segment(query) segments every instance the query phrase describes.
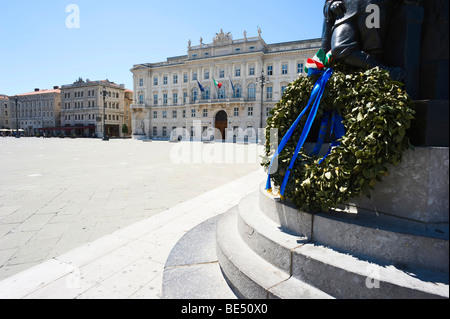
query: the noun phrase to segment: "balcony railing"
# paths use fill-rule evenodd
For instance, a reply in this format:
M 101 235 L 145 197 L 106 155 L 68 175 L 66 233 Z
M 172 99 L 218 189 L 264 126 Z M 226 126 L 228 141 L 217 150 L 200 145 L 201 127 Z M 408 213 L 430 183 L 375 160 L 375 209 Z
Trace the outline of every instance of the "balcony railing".
M 234 97 L 230 98 L 226 97 L 227 98 L 214 98 L 206 99 L 202 98 L 198 99 L 189 99 L 188 102 L 182 102 L 178 101 L 177 103 L 157 104 L 158 105 L 152 104 L 150 105 L 145 103 L 141 104 L 134 104 L 130 105 L 130 109 L 137 108 L 147 108 L 151 107 L 154 108 L 159 107 L 163 108 L 166 107 L 185 106 L 189 105 L 208 104 L 227 103 L 248 102 L 252 102 L 256 101 L 256 97 Z
M 205 99 L 201 99 L 191 100 L 191 104 L 202 104 L 215 103 L 234 102 L 240 102 L 253 101 L 256 99 L 254 98 L 247 98 L 242 97 L 238 98 L 221 98 Z

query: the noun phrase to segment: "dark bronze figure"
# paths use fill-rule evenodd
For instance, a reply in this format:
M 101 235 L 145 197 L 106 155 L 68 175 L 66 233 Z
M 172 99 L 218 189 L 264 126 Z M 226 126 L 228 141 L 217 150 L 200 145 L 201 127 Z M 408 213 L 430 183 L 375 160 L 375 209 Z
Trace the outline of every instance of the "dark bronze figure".
M 389 71 L 393 79 L 403 81 L 405 77 L 405 73 L 401 68 L 388 66 L 384 65 L 382 61 L 387 29 L 389 25 L 388 22 L 390 12 L 395 9 L 403 1 L 397 0 L 326 0 L 324 8 L 324 15 L 323 40 L 322 49 L 326 52 L 331 50 L 335 61 L 362 68 L 372 68 L 377 66 Z M 376 5 L 376 12 L 370 10 L 372 5 Z M 371 19 L 377 19 L 375 26 L 371 24 Z
M 324 8 L 324 20 L 322 49 L 326 52 L 331 50 L 335 61 L 362 68 L 380 67 L 388 71 L 393 79 L 403 82 L 405 89 L 411 98 L 415 101 L 416 117 L 409 134 L 413 145 L 449 147 L 448 102 L 449 88 L 449 0 L 326 0 Z M 379 9 L 378 23 L 377 28 L 366 25 L 372 10 L 366 10 L 374 5 Z

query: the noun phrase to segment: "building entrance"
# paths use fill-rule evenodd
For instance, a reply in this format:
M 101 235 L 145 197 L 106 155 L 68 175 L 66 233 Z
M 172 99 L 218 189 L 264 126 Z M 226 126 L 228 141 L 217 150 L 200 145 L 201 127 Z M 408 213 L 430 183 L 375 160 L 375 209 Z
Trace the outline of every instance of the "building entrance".
M 222 136 L 216 136 L 216 139 L 226 140 L 226 131 L 228 127 L 228 117 L 226 112 L 222 110 L 217 113 L 215 117 L 215 128 L 217 129 L 216 134 L 218 135 L 219 131 L 221 135 Z

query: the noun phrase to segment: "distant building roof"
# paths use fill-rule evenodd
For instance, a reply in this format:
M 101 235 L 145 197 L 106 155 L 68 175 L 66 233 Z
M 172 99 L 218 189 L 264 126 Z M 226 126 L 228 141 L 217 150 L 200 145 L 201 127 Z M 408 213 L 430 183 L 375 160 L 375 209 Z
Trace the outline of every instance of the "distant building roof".
M 72 84 L 70 84 L 62 85 L 61 89 L 68 89 L 81 87 L 96 86 L 100 86 L 112 87 L 120 89 L 125 89 L 125 88 L 124 84 L 117 84 L 111 81 L 107 80 L 92 81 L 87 79 L 88 80 L 84 80 L 81 78 Z
M 59 89 L 50 89 L 48 90 L 43 90 L 35 91 L 27 93 L 17 94 L 17 96 L 28 96 L 42 94 L 60 93 L 62 91 Z

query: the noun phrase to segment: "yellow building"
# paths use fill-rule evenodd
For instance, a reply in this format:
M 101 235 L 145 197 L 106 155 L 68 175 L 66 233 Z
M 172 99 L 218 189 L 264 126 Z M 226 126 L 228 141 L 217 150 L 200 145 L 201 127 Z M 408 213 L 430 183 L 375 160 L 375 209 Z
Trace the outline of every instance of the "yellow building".
M 0 130 L 5 130 L 5 131 L 1 133 L 6 134 L 7 130 L 11 129 L 10 118 L 10 101 L 8 96 L 4 95 L 0 95 Z

